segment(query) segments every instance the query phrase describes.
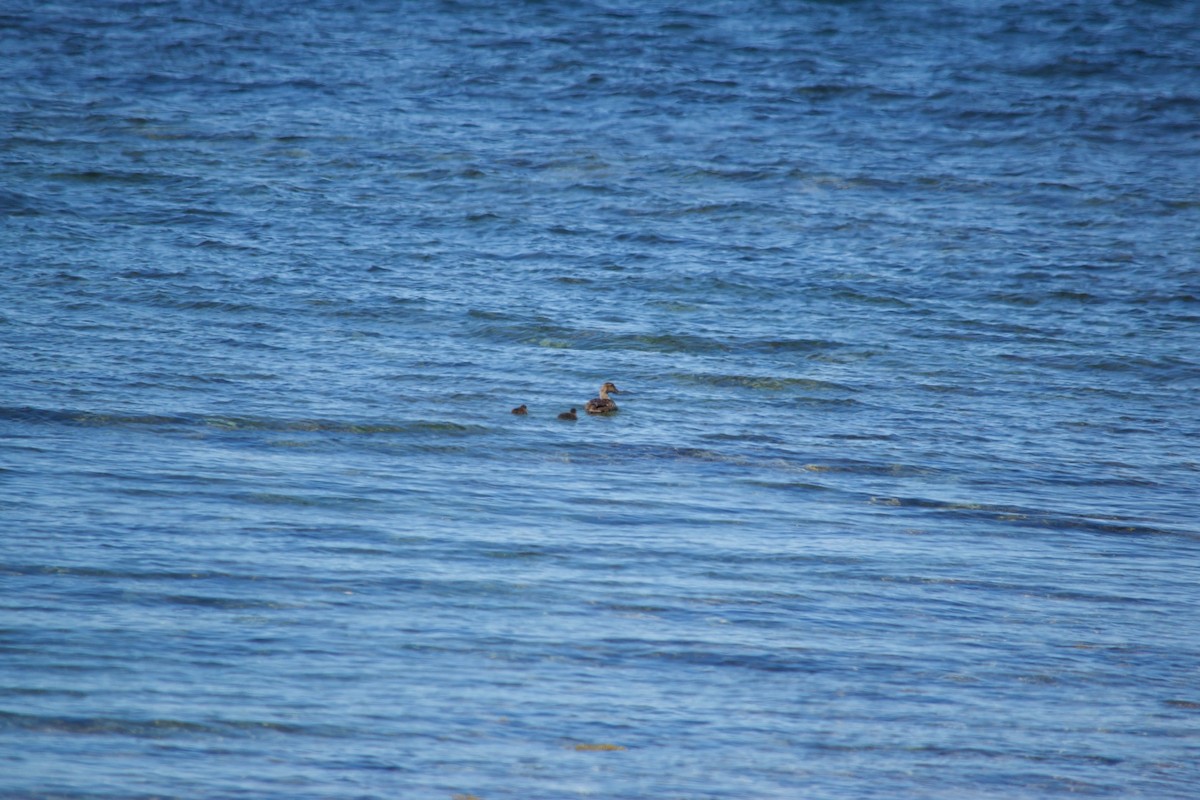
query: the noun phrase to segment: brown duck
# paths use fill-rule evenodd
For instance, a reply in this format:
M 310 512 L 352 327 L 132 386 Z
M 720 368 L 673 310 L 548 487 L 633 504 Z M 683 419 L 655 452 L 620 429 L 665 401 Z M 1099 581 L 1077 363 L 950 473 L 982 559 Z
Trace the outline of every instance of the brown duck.
M 606 382 L 601 387 L 599 391 L 599 397 L 589 400 L 585 406 L 585 411 L 590 414 L 605 414 L 615 412 L 619 409 L 614 400 L 609 398 L 609 393 L 621 393 L 612 382 Z
M 515 415 L 527 415 L 527 406 L 524 404 L 512 409 L 511 413 Z
M 577 420 L 577 414 L 575 408 L 571 408 L 569 411 L 560 413 L 557 418 L 561 420 L 573 421 Z

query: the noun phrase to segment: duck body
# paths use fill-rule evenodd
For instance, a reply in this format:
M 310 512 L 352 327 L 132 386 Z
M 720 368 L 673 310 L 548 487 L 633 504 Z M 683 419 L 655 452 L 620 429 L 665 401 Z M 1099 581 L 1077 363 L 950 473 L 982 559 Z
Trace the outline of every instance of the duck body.
M 577 420 L 577 413 L 575 408 L 571 408 L 569 411 L 560 413 L 557 418 L 561 420 L 573 421 Z
M 510 412 L 515 415 L 527 415 L 527 405 L 523 404 L 515 408 Z
M 589 400 L 585 406 L 585 411 L 590 414 L 606 414 L 618 411 L 618 405 L 609 397 L 609 393 L 620 393 L 616 386 L 611 382 L 607 382 L 601 386 L 599 393 L 599 397 Z

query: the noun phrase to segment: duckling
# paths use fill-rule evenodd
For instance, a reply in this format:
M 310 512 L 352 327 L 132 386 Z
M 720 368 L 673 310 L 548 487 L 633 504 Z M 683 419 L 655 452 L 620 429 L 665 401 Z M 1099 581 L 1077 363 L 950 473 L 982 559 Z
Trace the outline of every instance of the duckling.
M 599 391 L 599 397 L 589 400 L 585 406 L 585 411 L 590 414 L 605 414 L 614 412 L 618 410 L 618 406 L 613 400 L 608 397 L 609 393 L 620 393 L 616 386 L 611 382 L 606 382 L 601 387 Z
M 511 413 L 515 415 L 527 415 L 527 406 L 524 404 L 512 409 Z
M 570 411 L 560 413 L 557 418 L 561 420 L 572 421 L 577 421 L 577 416 L 576 409 L 571 407 Z

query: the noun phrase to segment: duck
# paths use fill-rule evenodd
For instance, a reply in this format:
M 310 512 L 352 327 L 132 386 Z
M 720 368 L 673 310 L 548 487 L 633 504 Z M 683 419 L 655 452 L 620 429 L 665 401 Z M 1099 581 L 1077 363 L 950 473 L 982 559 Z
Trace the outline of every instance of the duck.
M 511 413 L 515 415 L 527 415 L 527 406 L 524 404 L 512 409 Z
M 618 411 L 618 406 L 613 400 L 608 397 L 609 393 L 621 393 L 612 382 L 606 382 L 600 387 L 599 396 L 588 401 L 585 406 L 585 411 L 590 414 L 606 414 Z
M 575 408 L 571 408 L 569 411 L 560 413 L 557 418 L 561 420 L 573 421 L 577 420 L 577 413 Z

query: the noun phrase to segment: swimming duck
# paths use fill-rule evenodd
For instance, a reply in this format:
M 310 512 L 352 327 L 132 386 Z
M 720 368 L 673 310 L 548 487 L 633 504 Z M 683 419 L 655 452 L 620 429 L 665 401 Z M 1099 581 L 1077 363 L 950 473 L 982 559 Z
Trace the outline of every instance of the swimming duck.
M 611 382 L 606 382 L 601 387 L 599 391 L 599 397 L 589 400 L 585 406 L 585 411 L 590 414 L 604 414 L 617 411 L 618 407 L 614 401 L 608 397 L 609 393 L 620 393 L 616 386 Z
M 557 418 L 561 420 L 573 421 L 577 420 L 577 414 L 575 408 L 571 408 L 570 411 L 560 413 Z
M 510 412 L 515 415 L 527 415 L 527 405 L 523 404 L 515 408 Z

